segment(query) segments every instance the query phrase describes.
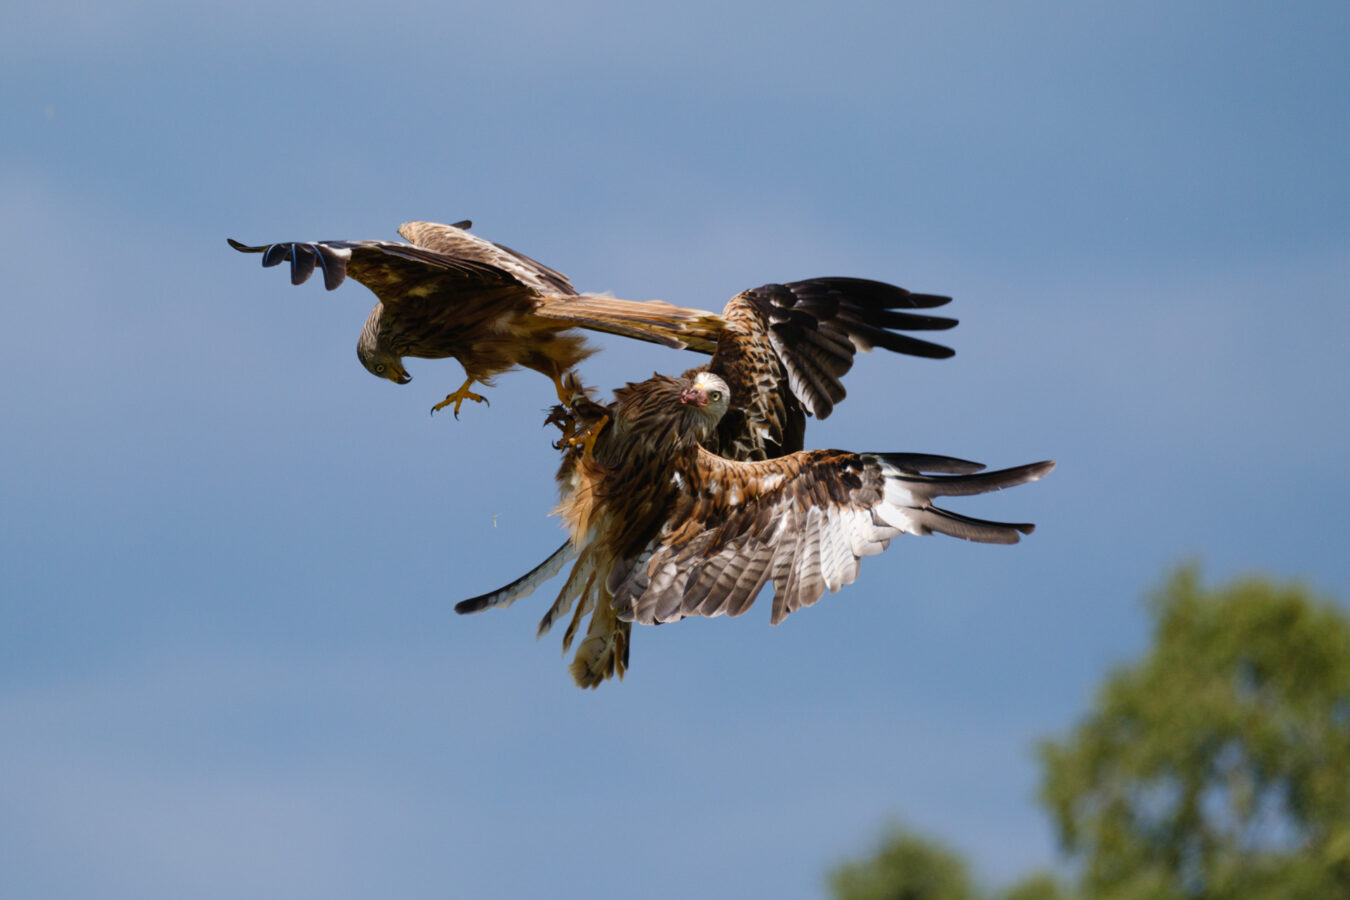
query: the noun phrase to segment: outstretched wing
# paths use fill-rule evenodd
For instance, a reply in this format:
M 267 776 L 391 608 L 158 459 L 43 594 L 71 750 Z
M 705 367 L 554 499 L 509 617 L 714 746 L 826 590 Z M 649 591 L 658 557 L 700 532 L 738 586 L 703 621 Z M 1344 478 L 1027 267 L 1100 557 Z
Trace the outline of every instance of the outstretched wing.
M 381 241 L 338 241 L 286 242 L 251 247 L 229 238 L 229 244 L 241 252 L 262 253 L 265 268 L 290 262 L 292 283 L 299 286 L 320 269 L 327 289 L 335 290 L 349 275 L 372 290 L 384 305 L 395 310 L 409 339 L 402 351 L 413 353 L 448 316 L 457 316 L 465 329 L 487 315 L 524 311 L 556 324 L 555 331 L 571 326 L 712 354 L 724 325 L 720 315 L 658 301 L 631 301 L 600 294 L 578 293 L 566 276 L 513 249 L 468 233 L 468 220 L 452 225 L 423 222 L 405 222 L 398 231 L 412 243 Z M 422 323 L 435 319 L 435 327 Z
M 832 277 L 763 286 L 737 294 L 723 310 L 726 327 L 708 368 L 728 382 L 735 407 L 718 428 L 721 454 L 741 459 L 770 458 L 801 449 L 806 412 L 824 420 L 847 394 L 840 379 L 851 369 L 856 353 L 878 347 L 900 353 L 931 358 L 947 358 L 954 350 L 901 332 L 949 329 L 958 323 L 955 319 L 905 311 L 936 308 L 950 302 L 951 297 L 915 293 L 887 283 L 858 278 Z
M 934 506 L 936 497 L 979 494 L 1037 480 L 1054 468 L 1052 461 L 983 473 L 981 464 L 940 456 L 823 450 L 795 453 L 779 459 L 742 463 L 699 451 L 695 472 L 686 473 L 689 485 L 660 531 L 639 556 L 611 569 L 607 584 L 620 618 L 650 625 L 691 616 L 741 615 L 770 580 L 774 586 L 772 623 L 855 580 L 861 558 L 881 552 L 896 535 L 939 533 L 979 542 L 1014 543 L 1034 529 L 1030 523 L 1002 523 L 973 518 Z
M 408 222 L 400 227 L 399 233 L 416 245 L 457 259 L 477 261 L 509 274 L 523 285 L 533 287 L 539 295 L 539 303 L 533 311 L 536 316 L 559 323 L 652 342 L 677 349 L 687 348 L 712 353 L 722 326 L 721 318 L 707 311 L 680 307 L 660 301 L 631 301 L 602 294 L 578 293 L 566 276 L 509 247 L 482 239 L 468 232 L 468 221 L 455 226 L 425 222 Z
M 502 302 L 508 308 L 525 300 L 531 308 L 537 301 L 540 285 L 521 279 L 520 274 L 478 258 L 452 255 L 402 242 L 376 241 L 340 241 L 286 242 L 251 247 L 229 238 L 230 245 L 240 252 L 261 253 L 264 268 L 290 262 L 292 284 L 305 283 L 317 269 L 322 270 L 325 287 L 333 291 L 349 276 L 369 287 L 386 306 L 403 309 L 435 303 L 442 306 L 451 295 L 467 305 L 475 294 L 491 294 L 495 305 Z
M 506 273 L 523 285 L 533 289 L 543 296 L 554 295 L 569 296 L 577 293 L 566 276 L 521 253 L 503 245 L 489 241 L 469 232 L 470 222 L 466 220 L 453 225 L 416 221 L 407 222 L 400 226 L 398 233 L 413 244 L 451 258 L 479 263 Z

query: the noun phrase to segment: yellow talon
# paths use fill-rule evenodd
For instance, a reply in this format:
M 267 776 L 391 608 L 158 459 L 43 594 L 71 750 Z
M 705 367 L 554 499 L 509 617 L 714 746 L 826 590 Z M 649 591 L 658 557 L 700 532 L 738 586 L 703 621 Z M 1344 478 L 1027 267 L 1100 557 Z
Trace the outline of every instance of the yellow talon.
M 569 437 L 565 440 L 568 444 L 581 447 L 582 455 L 593 459 L 593 447 L 605 425 L 610 421 L 610 417 L 606 414 L 583 434 Z
M 454 417 L 458 419 L 461 406 L 465 400 L 488 403 L 486 398 L 469 390 L 476 380 L 470 376 L 458 390 L 450 394 L 442 401 L 433 406 L 431 410 L 432 414 L 453 403 L 454 407 L 453 411 Z

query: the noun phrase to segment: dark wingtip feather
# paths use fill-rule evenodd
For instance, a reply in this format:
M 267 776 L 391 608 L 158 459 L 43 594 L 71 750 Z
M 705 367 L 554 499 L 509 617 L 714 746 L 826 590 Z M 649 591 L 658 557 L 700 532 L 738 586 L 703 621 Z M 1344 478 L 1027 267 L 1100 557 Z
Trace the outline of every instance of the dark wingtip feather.
M 943 359 L 953 357 L 956 351 L 952 348 L 943 345 L 874 327 L 853 325 L 850 329 L 850 336 L 863 341 L 872 348 L 879 347 L 894 352 L 912 356 L 936 359 Z
M 845 276 L 829 276 L 787 283 L 785 287 L 800 296 L 834 292 L 844 296 L 850 305 L 890 309 L 926 309 L 940 307 L 953 301 L 951 296 L 917 293 L 883 281 Z
M 1057 462 L 1053 460 L 1046 460 L 1031 465 L 1044 469 L 1041 473 L 1042 475 L 1047 474 L 1055 468 L 1057 467 Z
M 904 305 L 904 308 L 936 308 L 947 304 L 951 302 L 953 298 L 949 296 L 913 293 L 909 293 L 907 301 Z
M 327 246 L 321 244 L 317 246 L 319 254 L 319 263 L 323 271 L 326 290 L 335 290 L 346 278 L 346 258 L 339 255 Z
M 914 475 L 933 473 L 966 475 L 978 472 L 986 468 L 986 464 L 942 455 L 914 453 L 872 452 L 864 455 L 879 457 L 902 471 Z
M 951 298 L 945 295 L 915 294 L 903 288 L 883 282 L 849 277 L 825 277 L 777 285 L 766 285 L 752 292 L 761 309 L 768 314 L 775 328 L 794 326 L 806 332 L 827 323 L 848 336 L 859 349 L 870 350 L 877 347 L 903 354 L 936 359 L 948 358 L 956 354 L 952 348 L 898 333 L 902 331 L 929 331 L 951 329 L 959 323 L 953 318 L 904 312 L 900 310 L 929 309 L 950 303 Z
M 984 471 L 977 474 L 950 476 L 933 476 L 929 478 L 930 483 L 938 487 L 936 495 L 947 496 L 972 495 L 1003 489 L 1039 480 L 1055 468 L 1054 461 L 1043 461 L 992 471 Z
M 1036 527 L 1031 523 L 1008 523 L 975 518 L 938 507 L 930 507 L 922 513 L 920 520 L 924 526 L 935 532 L 957 538 L 981 543 L 1014 544 L 1020 540 L 1020 535 L 1030 535 Z
M 480 612 L 488 608 L 491 604 L 491 599 L 499 592 L 496 591 L 458 602 L 454 608 L 455 613 L 463 615 Z
M 1016 474 L 1024 479 L 1024 483 L 1038 480 L 1048 474 L 1056 468 L 1057 463 L 1051 459 L 1012 468 L 1006 471 Z
M 319 255 L 313 246 L 304 244 L 294 244 L 291 256 L 291 280 L 293 285 L 299 285 L 304 283 L 312 276 Z
M 262 267 L 274 267 L 287 260 L 290 256 L 291 244 L 280 243 L 282 244 L 273 244 L 265 248 L 263 252 Z
M 229 245 L 240 252 L 263 253 L 262 267 L 273 267 L 287 261 L 291 262 L 291 282 L 296 285 L 302 284 L 310 278 L 316 266 L 323 269 L 325 286 L 329 290 L 335 290 L 346 278 L 346 258 L 323 243 L 285 242 L 259 246 L 246 245 L 231 238 L 226 238 Z
M 948 317 L 929 315 L 891 309 L 868 309 L 857 311 L 849 311 L 841 314 L 840 318 L 849 321 L 860 321 L 872 326 L 890 329 L 915 330 L 948 330 L 959 324 L 959 320 Z

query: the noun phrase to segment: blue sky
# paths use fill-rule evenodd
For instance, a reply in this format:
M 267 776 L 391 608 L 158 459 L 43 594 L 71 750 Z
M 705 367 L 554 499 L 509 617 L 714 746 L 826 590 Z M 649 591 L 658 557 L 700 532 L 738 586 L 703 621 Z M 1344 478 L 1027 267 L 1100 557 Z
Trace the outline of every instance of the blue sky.
M 1057 860 L 1045 817 L 1035 803 L 1034 739 L 1069 728 L 1105 673 L 1148 645 L 1142 597 L 1173 563 L 1198 558 L 1212 581 L 1258 570 L 1350 599 L 1343 513 L 1350 498 L 1345 352 L 1350 326 L 1350 12 L 1342 3 L 931 4 L 506 4 L 235 4 L 202 10 L 147 0 L 139 3 L 57 3 L 0 12 L 0 159 L 7 378 L 0 449 L 0 868 L 13 896 L 130 898 L 448 896 L 821 896 L 827 867 L 868 849 L 882 823 L 897 818 L 960 849 L 991 885 Z M 539 423 L 552 391 L 536 373 L 512 373 L 457 422 L 426 410 L 463 379 L 456 362 L 412 360 L 408 387 L 372 379 L 355 360 L 355 338 L 373 299 L 361 286 L 295 288 L 224 242 L 392 237 L 403 220 L 468 218 L 479 232 L 565 271 L 580 288 L 712 308 L 747 286 L 816 276 L 853 274 L 954 296 L 953 360 L 865 356 L 848 376 L 849 401 L 807 433 L 808 446 L 939 452 L 1005 466 L 1053 456 L 1061 467 L 1045 481 L 959 506 L 975 515 L 1036 521 L 1038 532 L 1013 549 L 907 537 L 864 565 L 858 583 L 771 629 L 765 602 L 739 620 L 690 621 L 637 633 L 628 679 L 585 694 L 570 685 L 555 636 L 532 638 L 553 587 L 503 612 L 459 619 L 452 603 L 507 581 L 558 545 L 552 453 Z M 586 379 L 607 387 L 686 367 L 693 358 L 604 338 Z

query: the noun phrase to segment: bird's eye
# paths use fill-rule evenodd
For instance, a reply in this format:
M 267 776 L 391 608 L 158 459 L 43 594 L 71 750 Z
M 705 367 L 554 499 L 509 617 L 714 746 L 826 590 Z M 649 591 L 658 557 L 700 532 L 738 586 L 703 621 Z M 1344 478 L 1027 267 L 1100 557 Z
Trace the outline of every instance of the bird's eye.
M 375 367 L 375 374 L 383 374 L 386 369 L 386 364 L 377 364 Z
M 713 391 L 709 393 L 709 399 L 714 402 L 720 401 L 722 396 L 722 392 L 718 391 Z

